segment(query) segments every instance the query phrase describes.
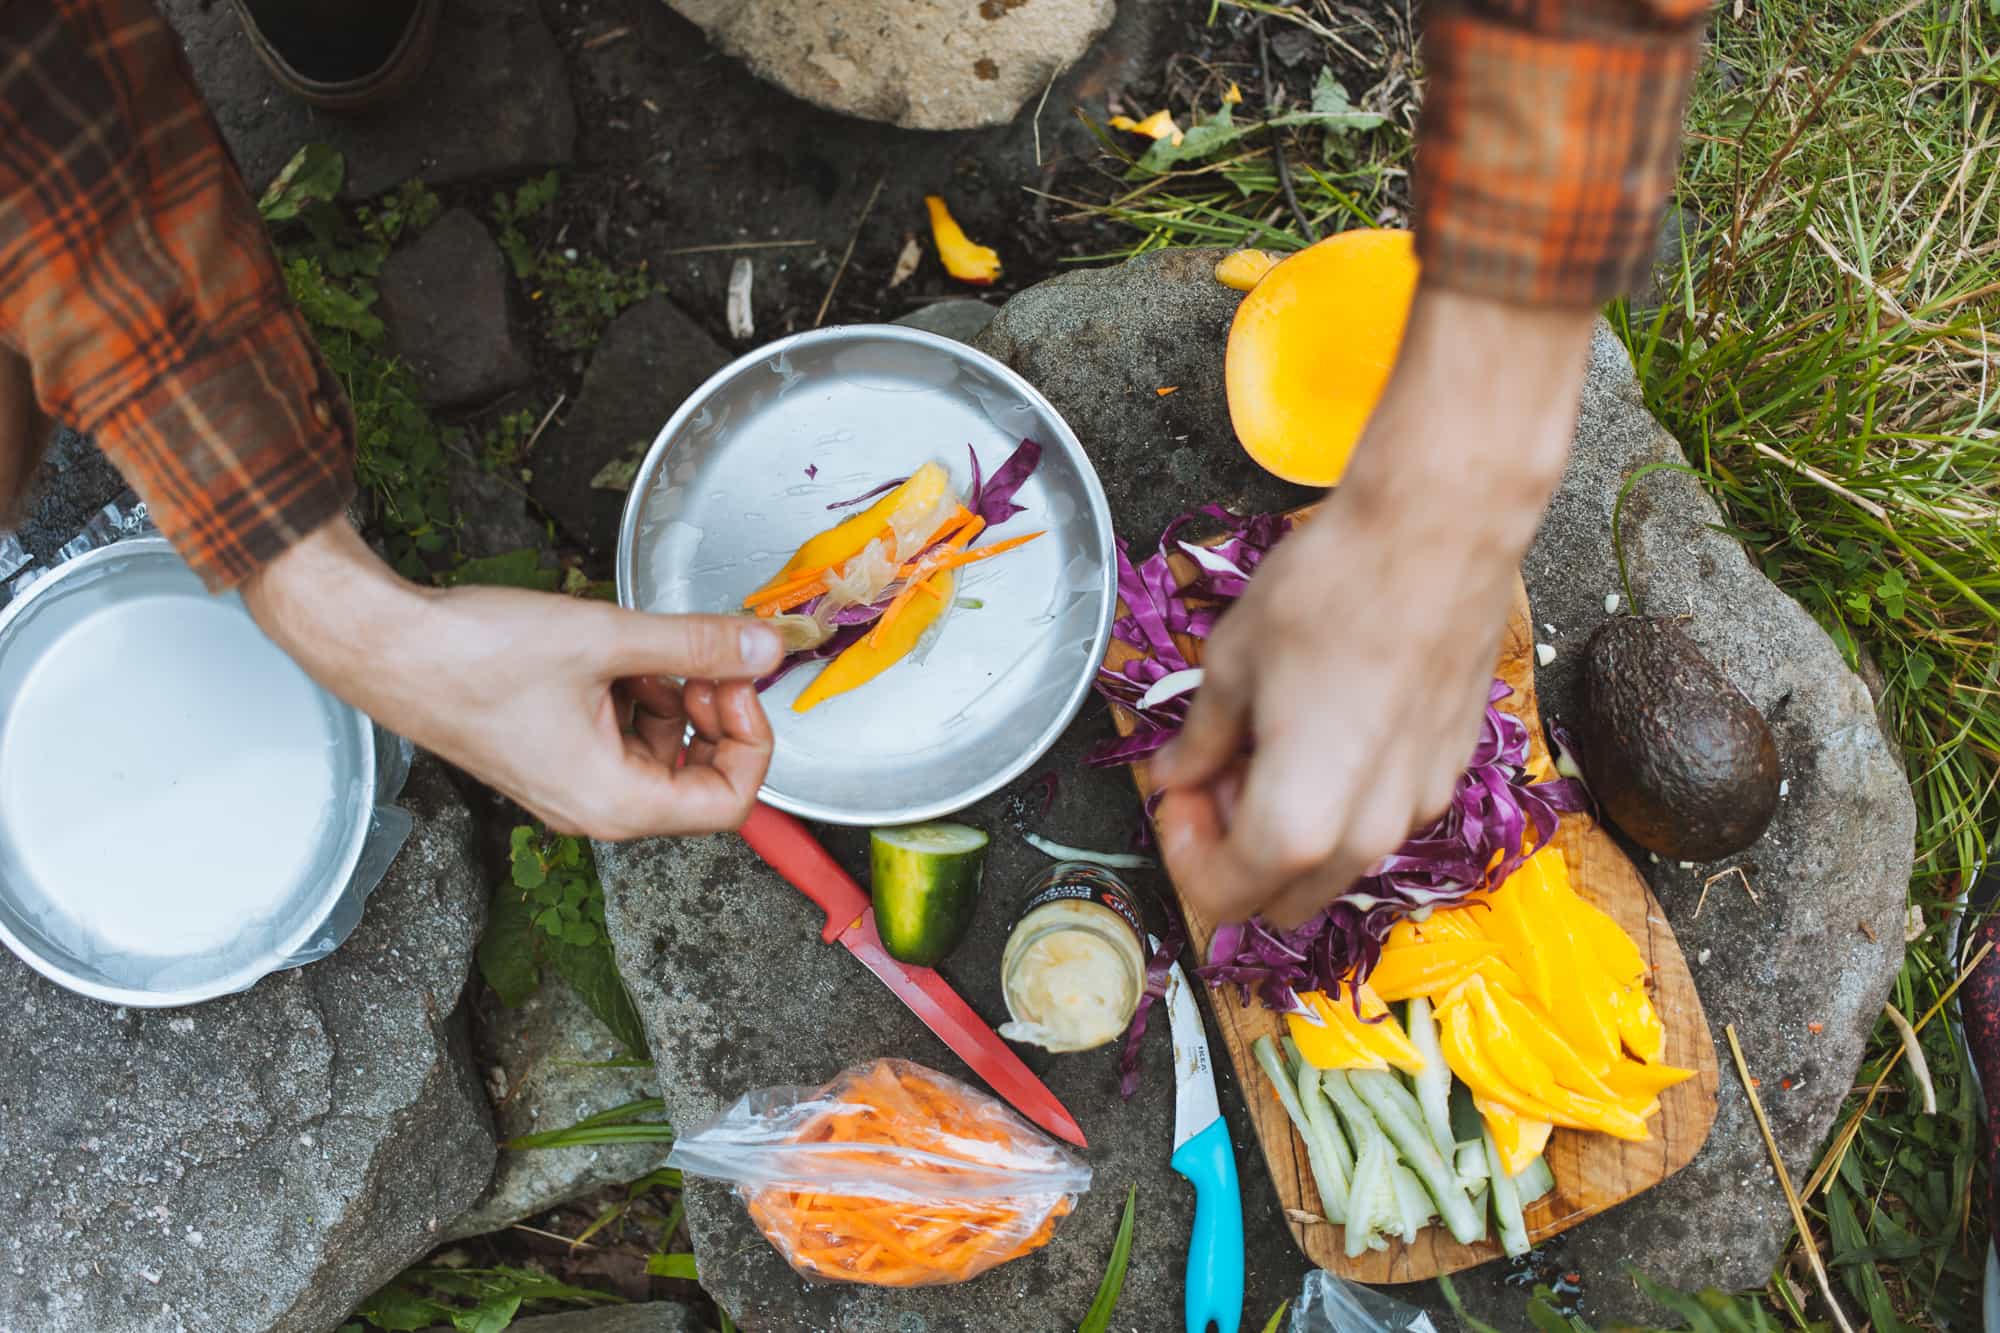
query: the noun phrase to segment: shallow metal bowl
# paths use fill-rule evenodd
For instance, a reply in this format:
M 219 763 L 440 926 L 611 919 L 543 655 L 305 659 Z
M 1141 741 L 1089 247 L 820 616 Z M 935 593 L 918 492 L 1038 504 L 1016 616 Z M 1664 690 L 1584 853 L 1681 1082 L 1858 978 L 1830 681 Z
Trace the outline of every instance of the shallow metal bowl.
M 163 539 L 141 537 L 91 551 L 55 569 L 0 611 L 0 941 L 44 976 L 69 989 L 111 1003 L 152 1007 L 192 1003 L 246 988 L 268 973 L 324 951 L 367 841 L 376 799 L 376 742 L 370 721 L 323 690 L 261 633 L 235 594 L 213 598 Z
M 763 694 L 777 747 L 762 799 L 799 816 L 855 826 L 931 819 L 967 806 L 1016 778 L 1054 742 L 1081 707 L 1105 648 L 1116 602 L 1111 518 L 1102 488 L 1079 441 L 1046 399 L 1010 368 L 960 343 L 903 326 L 861 325 L 796 334 L 742 357 L 705 382 L 660 431 L 637 474 L 623 516 L 616 572 L 621 604 L 664 613 L 729 612 L 782 565 L 803 540 L 850 512 L 827 509 L 936 458 L 948 467 L 961 494 L 970 488 L 969 445 L 989 476 L 1025 436 L 1043 445 L 1041 466 L 1015 499 L 1027 509 L 994 531 L 995 539 L 1046 528 L 1048 536 L 962 573 L 954 608 L 926 651 L 802 716 L 789 706 L 819 667 L 804 666 Z

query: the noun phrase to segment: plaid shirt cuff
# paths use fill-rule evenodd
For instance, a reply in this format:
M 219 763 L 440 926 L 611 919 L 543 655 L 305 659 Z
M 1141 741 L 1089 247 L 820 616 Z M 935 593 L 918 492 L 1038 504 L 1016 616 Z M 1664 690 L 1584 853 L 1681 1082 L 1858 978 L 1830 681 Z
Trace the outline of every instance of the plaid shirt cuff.
M 1589 307 L 1638 289 L 1647 278 L 1677 162 L 1686 97 L 1699 54 L 1699 29 L 1652 28 L 1574 36 L 1544 34 L 1464 13 L 1439 14 L 1424 37 L 1429 90 L 1423 112 L 1413 190 L 1416 242 L 1426 281 L 1497 300 L 1543 307 Z
M 342 515 L 355 494 L 353 428 L 350 407 L 301 318 L 280 296 L 221 350 L 190 358 L 95 423 L 112 456 L 147 503 L 151 516 L 213 592 L 234 586 L 323 524 Z

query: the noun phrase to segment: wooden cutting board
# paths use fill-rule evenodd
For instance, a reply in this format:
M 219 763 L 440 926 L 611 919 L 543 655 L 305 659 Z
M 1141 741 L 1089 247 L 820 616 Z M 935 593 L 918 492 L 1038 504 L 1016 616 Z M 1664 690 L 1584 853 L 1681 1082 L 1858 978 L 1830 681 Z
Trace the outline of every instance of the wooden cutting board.
M 1697 1070 L 1697 1076 L 1662 1094 L 1649 1142 L 1629 1143 L 1600 1134 L 1556 1129 L 1546 1153 L 1556 1188 L 1525 1211 L 1529 1232 L 1536 1243 L 1646 1190 L 1685 1166 L 1701 1147 L 1714 1120 L 1719 1076 L 1714 1045 L 1691 976 L 1664 913 L 1646 883 L 1610 835 L 1587 814 L 1564 815 L 1554 844 L 1561 849 L 1576 891 L 1611 914 L 1641 948 L 1651 967 L 1651 994 L 1666 1031 L 1665 1062 Z M 1319 1216 L 1322 1211 L 1305 1150 L 1249 1049 L 1256 1037 L 1285 1035 L 1282 1019 L 1256 1003 L 1241 1007 L 1232 991 L 1210 991 L 1219 1036 L 1235 1068 L 1281 1206 Z M 1497 1241 L 1462 1246 L 1439 1224 L 1427 1228 L 1413 1246 L 1390 1238 L 1388 1249 L 1346 1258 L 1341 1226 L 1292 1219 L 1289 1226 L 1309 1260 L 1338 1275 L 1365 1283 L 1406 1283 L 1458 1271 L 1502 1256 Z M 1516 600 L 1496 671 L 1516 692 L 1500 706 L 1528 722 L 1532 758 L 1547 753 L 1535 698 L 1533 625 L 1525 587 L 1517 581 Z M 1181 899 L 1196 959 L 1204 959 L 1217 924 Z M 1138 654 L 1114 639 L 1106 664 L 1115 669 Z M 1153 791 L 1143 762 L 1133 768 L 1142 796 Z M 1200 663 L 1200 641 L 1184 640 L 1180 645 L 1191 663 Z M 1176 573 L 1184 581 L 1194 573 L 1193 562 L 1176 556 Z M 1129 734 L 1134 719 L 1114 705 L 1117 728 Z

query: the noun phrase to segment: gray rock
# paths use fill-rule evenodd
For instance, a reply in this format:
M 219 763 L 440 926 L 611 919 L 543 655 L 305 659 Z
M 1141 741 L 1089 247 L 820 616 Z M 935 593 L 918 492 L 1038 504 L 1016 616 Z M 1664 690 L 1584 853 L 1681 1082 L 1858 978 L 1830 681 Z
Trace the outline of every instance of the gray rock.
M 933 303 L 896 319 L 893 323 L 919 329 L 970 344 L 999 314 L 999 307 L 975 299 L 955 299 Z
M 419 761 L 404 800 L 418 825 L 348 941 L 328 960 L 270 977 L 245 993 L 176 1012 L 114 1008 L 58 990 L 9 955 L 0 954 L 0 1142 L 1 1328 L 10 1333 L 327 1333 L 372 1291 L 435 1244 L 442 1224 L 463 1211 L 487 1184 L 494 1152 L 484 1099 L 472 1077 L 459 1005 L 487 892 L 473 849 L 470 814 L 436 761 Z
M 379 279 L 380 306 L 393 354 L 409 363 L 419 378 L 423 400 L 436 407 L 482 403 L 530 381 L 534 373 L 508 315 L 508 269 L 487 228 L 468 209 L 454 208 L 386 261 Z
M 475 1034 L 475 1048 L 493 1098 L 496 1135 L 503 1143 L 513 1137 L 562 1128 L 586 1117 L 654 1094 L 647 1070 L 589 1067 L 623 1057 L 623 1049 L 562 978 L 550 971 L 533 997 L 514 1009 L 495 1007 Z M 491 1184 L 471 1210 L 446 1227 L 445 1240 L 492 1232 L 606 1185 L 634 1180 L 662 1166 L 667 1146 L 628 1144 L 500 1152 Z
M 1119 266 L 1079 270 L 1045 281 L 1011 298 L 973 345 L 1014 367 L 1048 396 L 1082 440 L 1099 473 L 1120 532 L 1145 546 L 1170 519 L 1194 505 L 1214 501 L 1245 512 L 1286 508 L 1309 502 L 1316 493 L 1275 479 L 1234 446 L 1224 390 L 1223 349 L 1240 294 L 1213 282 L 1212 269 L 1222 250 L 1194 249 L 1156 252 Z M 1162 398 L 1155 390 L 1177 385 L 1177 392 Z
M 509 1326 L 509 1333 L 704 1333 L 704 1326 L 687 1307 L 669 1302 L 652 1302 L 644 1304 L 602 1308 L 536 1317 L 518 1321 Z
M 533 453 L 531 494 L 571 535 L 602 555 L 614 549 L 626 491 L 591 484 L 606 464 L 643 455 L 680 402 L 732 357 L 668 298 L 656 295 L 637 303 L 617 316 L 606 328 L 594 352 L 575 407 L 543 436 Z
M 460 521 L 457 537 L 460 552 L 469 559 L 496 556 L 527 547 L 546 548 L 549 539 L 544 525 L 529 514 L 526 492 L 516 473 L 493 472 L 453 451 L 447 454 L 448 498 Z M 550 563 L 545 550 L 543 564 Z
M 1792 788 L 1773 828 L 1743 861 L 1761 902 L 1718 882 L 1698 919 L 1693 912 L 1706 874 L 1646 864 L 1681 937 L 1716 1034 L 1733 1021 L 1762 1080 L 1792 1170 L 1800 1174 L 1823 1137 L 1900 956 L 1899 932 L 1914 813 L 1861 689 L 1820 630 L 1747 562 L 1691 479 L 1664 471 L 1642 481 L 1625 513 L 1635 591 L 1650 610 L 1681 610 L 1693 596 L 1695 638 L 1771 717 Z M 896 1053 L 964 1077 L 964 1067 L 850 960 L 814 939 L 823 918 L 731 837 L 599 847 L 613 942 L 649 1032 L 671 1118 L 692 1129 L 752 1087 L 821 1081 L 850 1063 Z M 1309 497 L 1268 477 L 1233 446 L 1223 391 L 1222 349 L 1237 296 L 1211 280 L 1217 251 L 1181 251 L 1052 279 L 1013 298 L 975 343 L 1025 373 L 1062 411 L 1091 451 L 1122 533 L 1144 547 L 1171 516 L 1209 499 L 1268 510 Z M 1175 1323 L 1191 1196 L 1166 1165 L 1173 1088 L 1159 1033 L 1147 1039 L 1140 1096 L 1118 1103 L 1114 1051 L 1029 1059 L 1085 1127 L 1097 1182 L 1046 1249 L 960 1288 L 893 1293 L 802 1284 L 761 1240 L 727 1190 L 692 1181 L 686 1200 L 705 1286 L 750 1326 L 771 1330 L 1072 1329 L 1089 1302 L 1127 1185 L 1137 1184 L 1142 1212 L 1119 1318 L 1150 1329 Z M 1637 1310 L 1622 1272 L 1629 1261 L 1675 1284 L 1752 1285 L 1766 1275 L 1789 1221 L 1739 1089 L 1725 1076 L 1716 1130 L 1697 1162 L 1656 1190 L 1567 1234 L 1565 1264 L 1587 1272 L 1595 1317 Z M 1627 361 L 1600 327 L 1570 468 L 1525 569 L 1538 621 L 1556 624 L 1557 661 L 1538 678 L 1547 709 L 1559 715 L 1574 694 L 1576 656 L 1616 586 L 1608 532 L 1611 500 L 1635 467 L 1680 454 L 1642 406 Z M 1027 780 L 964 816 L 994 834 L 984 898 L 967 941 L 941 969 L 984 1016 L 999 1018 L 998 957 L 1018 888 L 1043 862 L 1013 835 L 1029 829 L 1077 846 L 1122 847 L 1138 819 L 1126 776 L 1080 769 L 1078 759 L 1109 723 L 1091 706 L 1043 766 L 1063 775 L 1057 807 L 1044 819 Z M 1242 1175 L 1250 1264 L 1245 1326 L 1256 1327 L 1297 1288 L 1308 1266 L 1290 1239 L 1228 1070 L 1221 1085 Z M 1518 1325 L 1524 1298 L 1498 1268 L 1466 1274 L 1458 1285 L 1486 1318 Z M 865 835 L 827 828 L 821 837 L 852 874 L 866 873 Z M 1434 1287 L 1395 1292 L 1442 1315 Z
M 164 0 L 163 9 L 180 36 L 201 89 L 253 191 L 260 191 L 301 145 L 315 140 L 330 143 L 347 157 L 346 196 L 367 198 L 414 178 L 441 185 L 567 165 L 573 158 L 576 122 L 565 65 L 534 0 L 487 0 L 444 4 L 434 60 L 412 90 L 395 102 L 360 116 L 334 115 L 308 107 L 283 92 L 256 56 L 230 5 L 203 0 Z
M 1706 1010 L 1723 1072 L 1716 1125 L 1696 1161 L 1661 1186 L 1567 1233 L 1564 1264 L 1585 1274 L 1593 1320 L 1652 1315 L 1623 1275 L 1630 1264 L 1675 1287 L 1740 1289 L 1763 1284 L 1792 1225 L 1722 1036 L 1733 1023 L 1794 1181 L 1803 1182 L 1824 1142 L 1903 956 L 1902 925 L 1915 829 L 1915 806 L 1863 685 L 1806 612 L 1767 581 L 1735 541 L 1715 529 L 1723 517 L 1691 477 L 1665 470 L 1648 475 L 1632 491 L 1620 519 L 1634 595 L 1646 614 L 1692 614 L 1686 629 L 1708 657 L 1765 713 L 1777 737 L 1788 794 L 1765 836 L 1739 858 L 1686 870 L 1636 854 L 1672 922 Z M 1625 480 L 1646 463 L 1685 460 L 1677 444 L 1644 410 L 1629 361 L 1607 326 L 1599 323 L 1570 468 L 1523 568 L 1538 622 L 1558 654 L 1536 677 L 1545 712 L 1558 717 L 1575 706 L 1582 646 L 1606 616 L 1604 598 L 1621 590 L 1608 534 L 1612 507 Z M 1494 1274 L 1474 1273 L 1459 1285 L 1474 1310 L 1517 1312 L 1520 1297 Z M 1754 902 L 1732 874 L 1701 893 L 1707 878 L 1740 864 L 1758 896 Z
M 797 96 L 832 110 L 913 129 L 964 129 L 1005 124 L 1062 69 L 1078 60 L 1115 17 L 1115 0 L 828 0 L 806 7 L 787 0 L 668 0 L 674 9 L 701 27 L 719 48 L 744 60 L 753 72 Z

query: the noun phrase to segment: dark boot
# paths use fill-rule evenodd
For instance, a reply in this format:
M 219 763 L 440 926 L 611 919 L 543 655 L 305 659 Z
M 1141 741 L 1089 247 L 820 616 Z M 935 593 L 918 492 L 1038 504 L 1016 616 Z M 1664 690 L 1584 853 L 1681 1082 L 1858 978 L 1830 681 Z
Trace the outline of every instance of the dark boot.
M 231 0 L 261 61 L 288 92 L 317 107 L 356 112 L 387 102 L 408 88 L 427 66 L 435 40 L 440 0 Z

